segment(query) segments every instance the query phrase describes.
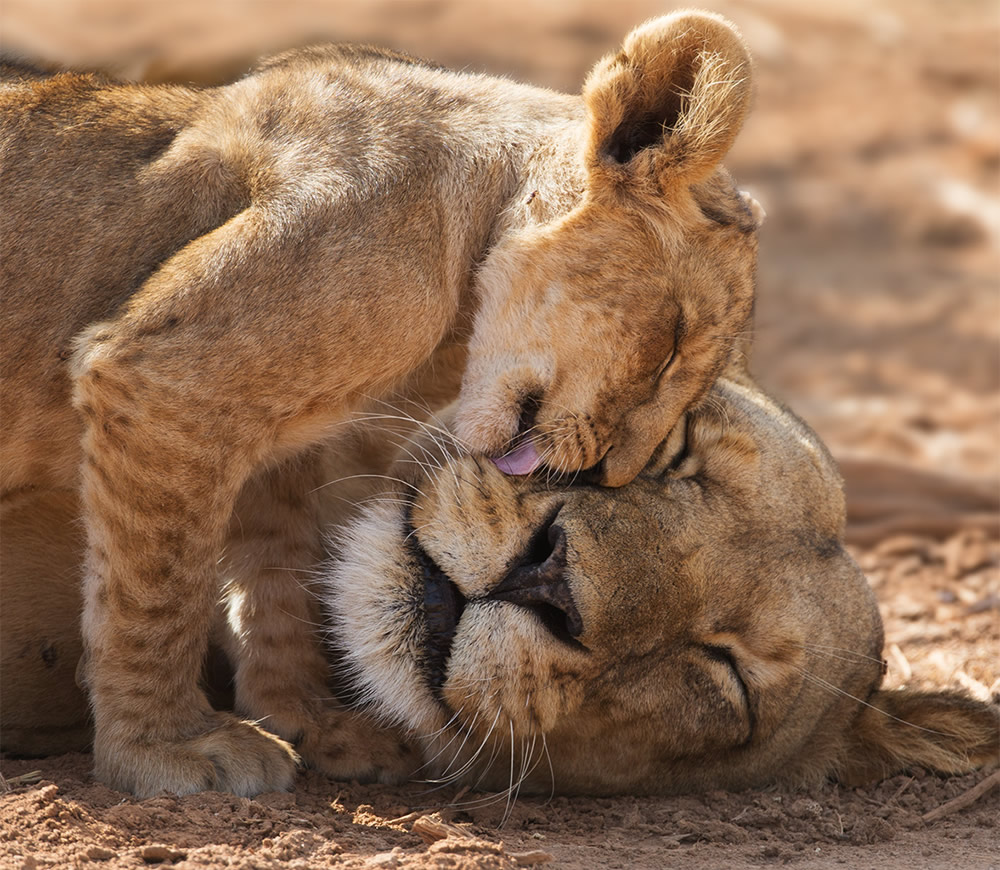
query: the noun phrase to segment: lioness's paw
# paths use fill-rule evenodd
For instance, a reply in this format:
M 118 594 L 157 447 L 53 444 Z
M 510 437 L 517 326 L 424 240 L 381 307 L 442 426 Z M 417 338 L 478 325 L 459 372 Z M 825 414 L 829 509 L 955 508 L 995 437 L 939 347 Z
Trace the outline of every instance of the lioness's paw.
M 175 742 L 159 741 L 109 742 L 105 745 L 98 739 L 95 748 L 95 771 L 98 778 L 115 788 L 133 793 L 141 799 L 165 791 L 181 795 L 206 790 L 228 791 L 246 797 L 265 792 L 287 790 L 292 784 L 299 759 L 292 747 L 285 741 L 250 723 L 225 713 L 216 713 L 209 717 L 209 727 L 197 736 Z
M 304 763 L 335 779 L 396 784 L 409 780 L 422 763 L 419 753 L 400 731 L 378 725 L 372 720 L 349 711 L 327 710 L 319 714 L 302 734 L 296 745 Z

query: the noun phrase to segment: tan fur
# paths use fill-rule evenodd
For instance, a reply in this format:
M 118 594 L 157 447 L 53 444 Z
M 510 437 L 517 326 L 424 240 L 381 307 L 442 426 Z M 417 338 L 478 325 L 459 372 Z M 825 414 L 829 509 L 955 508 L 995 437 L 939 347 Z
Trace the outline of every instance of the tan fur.
M 468 355 L 456 426 L 471 449 L 494 455 L 529 436 L 555 471 L 590 469 L 593 478 L 615 486 L 630 480 L 685 407 L 701 395 L 730 354 L 751 310 L 756 218 L 718 164 L 747 111 L 749 61 L 739 37 L 718 17 L 685 13 L 654 20 L 631 33 L 620 52 L 594 69 L 583 99 L 440 69 L 386 51 L 336 46 L 289 53 L 230 86 L 206 90 L 121 84 L 86 75 L 39 76 L 6 68 L 0 136 L 3 439 L 2 498 L 79 488 L 87 541 L 83 585 L 83 668 L 96 725 L 95 762 L 99 778 L 140 795 L 218 787 L 246 794 L 288 786 L 297 758 L 286 738 L 311 762 L 339 775 L 400 774 L 406 760 L 391 740 L 384 759 L 344 757 L 345 715 L 325 708 L 325 667 L 309 636 L 310 609 L 299 583 L 316 556 L 324 453 L 339 424 L 371 400 L 404 394 L 435 403 L 458 388 L 446 357 Z M 197 682 L 221 594 L 230 611 L 223 643 L 236 659 L 236 717 L 214 711 Z M 39 571 L 32 582 L 42 599 L 53 579 Z M 4 705 L 5 742 L 20 712 Z M 5 655 L 3 682 L 21 680 Z
M 81 605 L 80 581 L 84 544 L 76 492 L 51 490 L 5 500 L 0 515 L 0 658 L 3 664 L 0 697 L 3 748 L 14 747 L 31 754 L 85 749 L 91 740 L 85 696 L 75 683 L 75 672 L 83 648 L 78 625 Z M 40 595 L 39 578 L 45 578 L 45 589 Z
M 953 774 L 1000 761 L 1000 709 L 952 693 L 882 692 L 882 625 L 870 587 L 842 546 L 844 507 L 839 474 L 828 454 L 807 426 L 762 393 L 743 373 L 731 368 L 630 484 L 613 491 L 562 481 L 502 477 L 490 464 L 468 456 L 436 430 L 411 450 L 424 464 L 403 460 L 396 470 L 408 482 L 341 532 L 327 579 L 333 649 L 350 663 L 370 712 L 409 730 L 424 749 L 428 774 L 498 789 L 569 793 L 657 793 L 815 783 L 829 777 L 854 786 L 916 766 Z

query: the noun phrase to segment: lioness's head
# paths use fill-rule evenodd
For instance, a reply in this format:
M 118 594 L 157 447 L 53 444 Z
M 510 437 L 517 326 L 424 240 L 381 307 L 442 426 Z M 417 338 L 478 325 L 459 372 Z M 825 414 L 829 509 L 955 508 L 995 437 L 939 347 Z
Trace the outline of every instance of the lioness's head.
M 499 240 L 479 271 L 480 302 L 455 430 L 470 448 L 493 456 L 508 455 L 499 466 L 512 473 L 528 473 L 543 464 L 562 472 L 593 468 L 592 479 L 615 487 L 632 480 L 686 407 L 702 395 L 728 359 L 736 338 L 748 327 L 752 304 L 759 206 L 738 191 L 719 164 L 742 124 L 751 94 L 751 61 L 740 38 L 725 20 L 709 14 L 679 13 L 648 22 L 630 33 L 619 51 L 597 63 L 584 88 L 586 123 L 571 130 L 572 160 L 582 180 L 582 194 L 568 211 L 511 232 Z
M 361 694 L 377 714 L 406 727 L 424 744 L 429 766 L 421 775 L 461 778 L 476 784 L 577 793 L 660 792 L 807 782 L 833 775 L 849 783 L 885 776 L 914 763 L 945 771 L 965 770 L 998 756 L 997 710 L 959 697 L 880 691 L 882 624 L 866 579 L 840 545 L 844 510 L 839 477 L 826 451 L 804 424 L 745 382 L 720 380 L 702 405 L 688 413 L 636 479 L 617 490 L 502 475 L 492 464 L 429 441 L 415 450 L 405 485 L 348 529 L 327 579 L 334 645 L 354 671 Z

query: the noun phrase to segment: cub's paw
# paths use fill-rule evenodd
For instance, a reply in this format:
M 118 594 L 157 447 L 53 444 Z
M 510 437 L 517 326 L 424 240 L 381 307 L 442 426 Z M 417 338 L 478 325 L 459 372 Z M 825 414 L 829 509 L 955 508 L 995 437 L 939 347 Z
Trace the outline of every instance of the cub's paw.
M 114 788 L 134 793 L 138 798 L 147 798 L 164 790 L 180 795 L 209 790 L 227 791 L 246 797 L 265 792 L 287 790 L 292 784 L 299 758 L 288 743 L 253 724 L 224 713 L 208 715 L 205 730 L 193 737 L 176 741 L 102 741 L 99 735 L 95 743 L 95 773 L 98 778 Z
M 296 748 L 300 753 L 305 764 L 335 779 L 396 784 L 409 780 L 422 764 L 421 755 L 401 731 L 379 725 L 372 720 L 351 711 L 339 710 L 325 710 L 315 716 L 296 742 Z

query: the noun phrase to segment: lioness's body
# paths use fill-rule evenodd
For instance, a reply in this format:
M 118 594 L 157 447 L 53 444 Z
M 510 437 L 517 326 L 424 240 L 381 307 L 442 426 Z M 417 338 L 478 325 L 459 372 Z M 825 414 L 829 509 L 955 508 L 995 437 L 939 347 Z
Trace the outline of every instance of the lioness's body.
M 246 794 L 287 786 L 296 760 L 290 746 L 250 722 L 213 711 L 197 682 L 223 575 L 238 712 L 295 742 L 305 759 L 344 776 L 369 773 L 373 760 L 342 757 L 349 724 L 323 707 L 325 664 L 308 630 L 314 616 L 298 582 L 319 556 L 319 487 L 327 481 L 322 449 L 339 423 L 367 403 L 403 395 L 434 406 L 461 389 L 458 429 L 472 449 L 497 457 L 519 438 L 531 447 L 530 467 L 581 470 L 612 486 L 629 481 L 683 410 L 707 390 L 747 323 L 752 302 L 756 217 L 718 165 L 742 122 L 749 96 L 749 60 L 738 36 L 715 16 L 678 15 L 646 23 L 594 69 L 582 99 L 435 68 L 392 53 L 339 47 L 292 52 L 223 89 L 151 88 L 68 74 L 48 78 L 14 72 L 0 94 L 3 462 L 0 485 L 6 505 L 29 510 L 35 494 L 78 492 L 87 545 L 84 573 L 85 678 L 96 722 L 95 755 L 99 777 L 140 794 L 218 787 Z

